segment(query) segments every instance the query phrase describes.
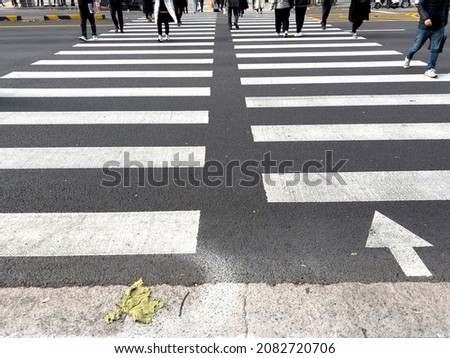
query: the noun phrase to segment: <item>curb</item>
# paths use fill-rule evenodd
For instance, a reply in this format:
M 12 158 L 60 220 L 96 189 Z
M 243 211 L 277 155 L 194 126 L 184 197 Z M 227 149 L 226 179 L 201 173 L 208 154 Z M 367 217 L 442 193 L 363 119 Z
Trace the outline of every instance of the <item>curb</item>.
M 65 20 L 80 20 L 80 15 L 74 15 L 76 14 L 72 15 L 46 15 L 44 16 L 44 20 L 52 21 Z M 106 19 L 105 15 L 101 14 L 95 14 L 94 17 L 97 20 L 102 20 Z
M 22 20 L 22 16 L 10 15 L 6 16 L 0 16 L 0 21 L 20 21 Z

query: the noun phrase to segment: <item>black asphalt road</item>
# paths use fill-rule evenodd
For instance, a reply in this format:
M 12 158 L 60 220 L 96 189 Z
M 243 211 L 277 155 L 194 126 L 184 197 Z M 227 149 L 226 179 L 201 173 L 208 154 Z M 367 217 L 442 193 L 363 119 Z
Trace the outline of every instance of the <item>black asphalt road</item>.
M 0 170 L 0 211 L 6 213 L 35 212 L 72 212 L 202 210 L 196 255 L 123 256 L 93 257 L 0 258 L 0 286 L 50 286 L 128 284 L 141 276 L 147 284 L 167 283 L 189 285 L 208 282 L 305 282 L 314 283 L 408 281 L 450 281 L 450 219 L 450 204 L 446 201 L 359 203 L 267 204 L 263 184 L 248 188 L 237 185 L 242 176 L 236 173 L 231 187 L 178 187 L 172 184 L 164 188 L 138 187 L 135 170 L 131 188 L 105 188 L 100 185 L 103 175 L 101 170 Z M 448 121 L 449 106 L 409 107 L 404 106 L 284 109 L 246 109 L 244 97 L 255 96 L 312 95 L 414 94 L 450 93 L 450 83 L 360 84 L 257 86 L 241 86 L 236 56 L 224 16 L 218 14 L 214 52 L 213 79 L 156 79 L 0 80 L 0 87 L 53 88 L 78 87 L 211 86 L 212 97 L 184 98 L 122 98 L 0 99 L 0 111 L 178 110 L 210 110 L 209 125 L 189 125 L 1 126 L 0 147 L 115 146 L 206 146 L 206 159 L 227 163 L 233 160 L 262 160 L 264 153 L 270 152 L 274 160 L 294 160 L 296 171 L 306 160 L 324 160 L 325 150 L 332 150 L 336 159 L 349 159 L 342 171 L 372 171 L 449 170 L 450 146 L 448 141 L 253 143 L 250 124 L 282 124 L 427 122 Z M 76 23 L 50 24 L 41 23 L 0 26 L 0 77 L 12 71 L 37 71 L 30 63 L 43 59 L 54 59 L 57 51 L 70 50 L 80 32 Z M 431 278 L 406 278 L 389 250 L 364 248 L 374 212 L 379 211 L 432 244 L 433 248 L 415 249 L 433 274 Z M 402 28 L 405 32 L 374 32 L 362 33 L 368 40 L 381 43 L 385 50 L 403 51 L 412 43 L 416 27 L 416 22 L 366 22 L 361 29 Z M 404 74 L 403 68 L 362 68 L 358 69 L 280 70 L 277 75 L 297 75 L 366 74 Z M 447 50 L 439 59 L 438 73 L 450 73 L 450 60 Z M 114 66 L 115 70 L 149 70 L 148 66 Z M 313 61 L 345 61 L 346 58 L 317 58 Z M 414 58 L 426 61 L 427 51 L 423 50 Z M 158 69 L 186 69 L 182 66 L 158 66 Z M 100 33 L 108 31 L 107 22 L 101 22 Z M 309 58 L 293 58 L 291 62 L 310 62 Z M 423 68 L 411 68 L 408 73 L 422 73 Z M 252 76 L 265 76 L 265 71 L 252 71 Z M 71 66 L 69 70 L 88 70 L 83 66 Z M 349 23 L 338 23 L 339 28 L 350 29 Z M 193 173 L 199 177 L 203 171 L 197 168 Z M 268 62 L 266 58 L 254 62 Z

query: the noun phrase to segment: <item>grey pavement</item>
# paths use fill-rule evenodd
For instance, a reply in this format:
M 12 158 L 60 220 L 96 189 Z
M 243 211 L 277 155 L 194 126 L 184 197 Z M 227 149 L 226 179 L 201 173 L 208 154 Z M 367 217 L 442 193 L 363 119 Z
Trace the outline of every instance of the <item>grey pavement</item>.
M 150 324 L 135 323 L 129 316 L 108 325 L 101 319 L 105 314 L 115 309 L 114 305 L 126 290 L 127 286 L 43 288 L 0 288 L 0 313 L 3 323 L 0 327 L 0 337 L 74 337 L 211 338 L 215 337 L 232 338 L 262 337 L 267 338 L 343 338 L 347 337 L 362 338 L 437 338 L 450 337 L 450 283 L 394 283 L 375 283 L 371 284 L 347 283 L 329 285 L 291 284 L 268 285 L 264 284 L 236 284 L 230 283 L 208 284 L 190 287 L 165 285 L 152 286 L 151 298 L 165 300 L 166 306 L 159 310 Z

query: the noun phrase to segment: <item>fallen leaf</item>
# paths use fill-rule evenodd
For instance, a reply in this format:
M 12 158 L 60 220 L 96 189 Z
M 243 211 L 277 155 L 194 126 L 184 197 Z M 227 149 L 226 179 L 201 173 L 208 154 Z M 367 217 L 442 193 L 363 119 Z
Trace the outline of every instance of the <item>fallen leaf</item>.
M 45 297 L 47 298 L 42 299 L 41 303 L 46 303 L 50 301 L 50 297 Z
M 127 314 L 135 321 L 142 323 L 150 323 L 154 317 L 156 308 L 164 308 L 165 302 L 158 300 L 150 300 L 151 289 L 143 284 L 142 279 L 139 279 L 127 290 L 116 305 L 118 309 L 105 315 L 103 319 L 109 324 L 120 319 L 123 314 Z

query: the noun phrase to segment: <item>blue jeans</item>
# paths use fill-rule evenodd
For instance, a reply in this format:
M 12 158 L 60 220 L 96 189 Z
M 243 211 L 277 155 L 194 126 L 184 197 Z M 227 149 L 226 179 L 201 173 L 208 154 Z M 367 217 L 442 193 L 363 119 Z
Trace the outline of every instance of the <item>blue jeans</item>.
M 430 52 L 427 69 L 435 68 L 437 60 L 439 53 L 439 48 L 442 38 L 444 34 L 444 27 L 440 27 L 442 28 L 436 30 L 425 28 L 419 28 L 417 32 L 416 38 L 411 48 L 407 51 L 406 56 L 408 59 L 412 59 L 415 53 L 420 50 L 423 46 L 429 37 L 431 41 Z

